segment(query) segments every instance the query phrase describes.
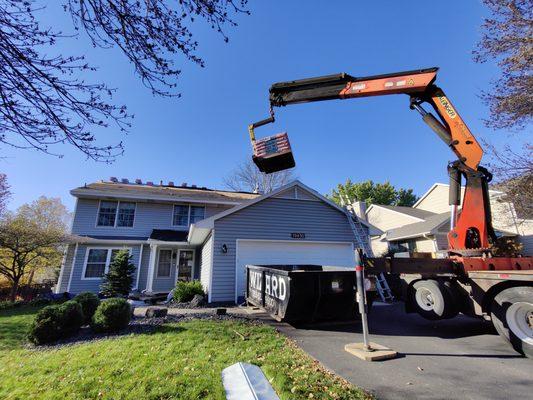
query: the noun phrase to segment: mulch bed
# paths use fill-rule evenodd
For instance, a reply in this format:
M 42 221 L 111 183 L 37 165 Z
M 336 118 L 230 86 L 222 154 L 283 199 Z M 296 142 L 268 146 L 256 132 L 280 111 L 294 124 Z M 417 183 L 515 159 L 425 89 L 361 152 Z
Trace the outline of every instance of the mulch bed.
M 92 342 L 120 337 L 135 334 L 151 334 L 164 324 L 190 321 L 199 319 L 203 320 L 222 321 L 226 320 L 247 322 L 253 324 L 262 324 L 262 322 L 255 319 L 245 317 L 228 315 L 220 315 L 201 313 L 196 314 L 193 313 L 184 315 L 168 315 L 164 317 L 155 317 L 151 318 L 145 317 L 133 317 L 127 328 L 121 331 L 112 333 L 94 333 L 89 326 L 83 326 L 76 335 L 62 339 L 56 342 L 43 345 L 36 345 L 29 343 L 24 346 L 28 349 L 39 350 L 53 349 L 57 349 L 82 343 Z

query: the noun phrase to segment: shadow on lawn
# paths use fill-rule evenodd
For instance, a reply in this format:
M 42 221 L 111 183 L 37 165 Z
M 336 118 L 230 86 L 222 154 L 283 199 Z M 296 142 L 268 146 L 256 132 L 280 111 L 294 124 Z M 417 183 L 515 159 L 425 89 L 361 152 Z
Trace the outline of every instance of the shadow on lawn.
M 27 333 L 35 314 L 41 307 L 18 307 L 5 310 L 0 311 L 0 351 L 4 351 L 13 350 L 21 347 L 26 341 L 26 337 Z

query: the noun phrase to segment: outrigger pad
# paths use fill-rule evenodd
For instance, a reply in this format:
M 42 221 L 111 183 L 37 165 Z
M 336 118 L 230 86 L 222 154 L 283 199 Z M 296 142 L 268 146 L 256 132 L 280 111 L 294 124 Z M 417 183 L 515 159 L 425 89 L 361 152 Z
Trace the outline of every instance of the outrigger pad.
M 287 133 L 281 133 L 258 140 L 254 144 L 254 150 L 253 161 L 261 172 L 268 174 L 295 167 L 295 162 L 289 141 Z

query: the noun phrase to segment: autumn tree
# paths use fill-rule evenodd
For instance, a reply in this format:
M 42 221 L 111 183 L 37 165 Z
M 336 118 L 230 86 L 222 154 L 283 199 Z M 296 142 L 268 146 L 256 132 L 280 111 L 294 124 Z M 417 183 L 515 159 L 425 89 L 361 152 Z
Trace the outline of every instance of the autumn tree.
M 358 183 L 353 183 L 349 178 L 345 184 L 338 184 L 336 189 L 333 189 L 331 193 L 328 197 L 341 206 L 346 203 L 350 204 L 356 201 L 363 201 L 369 204 L 378 204 L 387 205 L 406 206 L 410 207 L 417 201 L 418 197 L 414 194 L 412 189 L 396 188 L 389 182 L 381 183 L 375 183 L 370 180 Z
M 489 90 L 483 93 L 483 97 L 490 109 L 490 117 L 486 120 L 487 126 L 497 129 L 513 129 L 518 131 L 530 126 L 533 112 L 533 8 L 530 0 L 482 0 L 490 12 L 490 16 L 484 20 L 482 37 L 473 56 L 477 62 L 496 61 L 500 69 L 500 73 Z M 500 150 L 486 143 L 492 159 L 490 166 L 496 178 L 496 187 L 507 194 L 507 200 L 515 204 L 518 214 L 524 218 L 533 218 L 533 147 L 530 136 L 525 139 L 522 149 L 518 149 L 508 145 Z
M 157 96 L 179 96 L 176 82 L 182 71 L 176 62 L 179 55 L 201 67 L 205 65 L 204 60 L 197 54 L 198 42 L 194 39 L 192 26 L 197 19 L 208 24 L 227 41 L 223 27 L 236 25 L 231 15 L 238 13 L 249 13 L 244 9 L 247 0 L 61 0 L 64 10 L 71 18 L 75 34 L 65 34 L 55 28 L 43 27 L 38 21 L 44 7 L 39 0 L 0 0 L 0 143 L 17 148 L 29 148 L 57 155 L 57 144 L 71 144 L 93 160 L 111 161 L 123 151 L 122 143 L 98 144 L 94 135 L 95 127 L 113 127 L 119 131 L 127 131 L 132 120 L 124 105 L 114 103 L 112 97 L 114 90 L 104 83 L 90 81 L 91 73 L 96 69 L 80 54 L 58 54 L 54 47 L 60 42 L 71 40 L 78 36 L 87 36 L 93 46 L 106 49 L 115 48 L 132 64 L 135 73 L 143 84 Z
M 293 168 L 269 174 L 262 173 L 253 162 L 250 160 L 240 164 L 223 179 L 224 185 L 229 189 L 236 191 L 244 191 L 264 193 L 268 193 L 290 182 L 295 179 Z
M 42 197 L 32 203 L 21 206 L 15 213 L 7 212 L 0 220 L 0 272 L 11 284 L 11 300 L 15 299 L 23 279 L 33 275 L 37 270 L 45 268 L 60 268 L 62 253 L 62 246 L 67 239 L 67 234 L 69 215 L 66 209 L 58 199 Z

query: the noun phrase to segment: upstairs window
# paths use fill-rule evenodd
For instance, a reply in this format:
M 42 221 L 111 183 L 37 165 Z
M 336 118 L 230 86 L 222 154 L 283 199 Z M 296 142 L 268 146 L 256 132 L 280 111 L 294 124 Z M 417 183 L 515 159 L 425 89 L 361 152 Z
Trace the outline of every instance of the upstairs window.
M 119 202 L 118 212 L 117 227 L 133 227 L 134 218 L 136 205 L 135 203 L 127 202 Z
M 190 209 L 190 224 L 192 224 L 203 219 L 204 219 L 205 213 L 205 207 L 201 206 L 191 206 Z
M 112 201 L 101 201 L 98 215 L 97 226 L 108 227 L 133 227 L 135 214 L 136 204 L 132 202 Z
M 189 212 L 189 206 L 185 205 L 175 205 L 174 208 L 173 221 L 173 225 L 178 226 L 187 226 L 188 224 Z
M 107 201 L 100 201 L 100 207 L 98 217 L 98 226 L 115 226 L 117 206 L 119 202 Z
M 179 205 L 175 205 L 174 207 L 172 224 L 175 226 L 188 226 L 193 223 L 197 222 L 205 218 L 205 206 Z

